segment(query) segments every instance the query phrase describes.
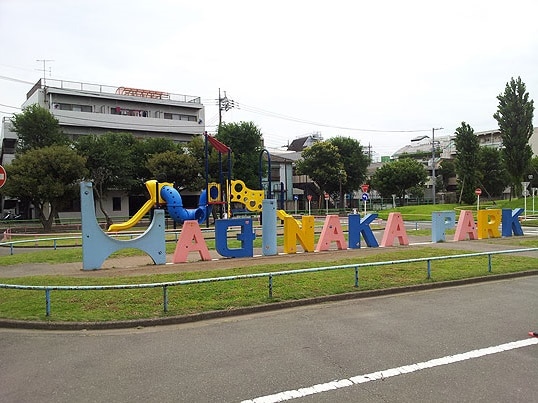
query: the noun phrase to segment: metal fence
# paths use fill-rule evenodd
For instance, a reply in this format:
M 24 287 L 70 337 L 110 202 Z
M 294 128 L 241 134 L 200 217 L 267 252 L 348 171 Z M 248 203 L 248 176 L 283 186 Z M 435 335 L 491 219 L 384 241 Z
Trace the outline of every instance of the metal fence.
M 481 256 L 488 256 L 487 272 L 492 272 L 492 256 L 495 255 L 538 251 L 537 247 L 532 248 L 527 248 L 464 254 L 433 257 L 408 259 L 378 262 L 362 263 L 334 266 L 329 266 L 272 272 L 207 278 L 191 280 L 183 280 L 168 282 L 141 284 L 133 284 L 93 286 L 44 286 L 26 285 L 0 284 L 0 288 L 8 289 L 45 291 L 46 316 L 50 316 L 51 310 L 51 291 L 77 291 L 100 290 L 115 290 L 157 288 L 162 288 L 163 292 L 163 306 L 164 312 L 168 312 L 168 288 L 178 286 L 193 285 L 226 281 L 236 281 L 244 279 L 263 278 L 268 278 L 268 295 L 271 299 L 273 295 L 273 279 L 278 276 L 294 275 L 335 270 L 354 270 L 354 287 L 359 288 L 359 272 L 361 268 L 368 268 L 378 266 L 382 266 L 422 262 L 426 262 L 427 278 L 431 280 L 432 262 L 436 261 L 467 258 Z

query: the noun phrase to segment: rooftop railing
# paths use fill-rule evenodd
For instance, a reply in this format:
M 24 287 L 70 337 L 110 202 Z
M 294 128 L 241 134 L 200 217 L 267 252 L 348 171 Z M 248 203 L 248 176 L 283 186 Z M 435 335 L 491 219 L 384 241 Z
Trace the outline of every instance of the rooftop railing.
M 59 89 L 79 91 L 107 94 L 121 95 L 124 96 L 167 100 L 188 103 L 193 103 L 200 104 L 201 100 L 200 97 L 171 93 L 160 91 L 133 88 L 129 87 L 121 86 L 118 87 L 100 84 L 88 83 L 64 80 L 48 79 L 40 79 L 28 94 L 28 98 L 36 89 L 46 87 L 59 88 Z

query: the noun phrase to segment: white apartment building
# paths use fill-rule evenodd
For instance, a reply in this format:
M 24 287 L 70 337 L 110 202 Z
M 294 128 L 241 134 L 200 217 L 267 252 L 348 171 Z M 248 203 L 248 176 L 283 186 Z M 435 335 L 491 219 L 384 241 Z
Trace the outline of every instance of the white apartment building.
M 147 90 L 128 87 L 113 87 L 104 85 L 48 79 L 40 79 L 27 94 L 27 98 L 22 107 L 37 104 L 49 110 L 59 122 L 61 129 L 73 139 L 81 135 L 100 134 L 107 132 L 130 132 L 136 137 L 166 137 L 178 142 L 188 142 L 194 135 L 203 133 L 205 129 L 204 107 L 201 102 L 200 97 L 175 94 L 161 91 Z M 1 149 L 0 164 L 8 163 L 13 159 L 17 135 L 11 129 L 10 119 L 4 118 L 0 138 Z
M 176 94 L 162 91 L 148 90 L 122 86 L 118 87 L 78 82 L 49 79 L 40 79 L 27 94 L 23 108 L 35 103 L 49 110 L 59 122 L 61 130 L 73 139 L 83 135 L 97 135 L 109 132 L 128 132 L 139 138 L 157 137 L 171 139 L 176 142 L 189 142 L 194 135 L 201 134 L 205 131 L 205 111 L 200 97 Z M 12 129 L 10 118 L 3 118 L 0 136 L 0 165 L 8 165 L 14 158 L 17 135 Z M 133 207 L 125 194 L 110 194 L 105 201 L 107 210 L 114 216 L 128 216 Z M 7 200 L 0 207 L 4 209 L 16 210 L 14 200 Z M 77 216 L 77 211 L 60 213 L 64 217 Z

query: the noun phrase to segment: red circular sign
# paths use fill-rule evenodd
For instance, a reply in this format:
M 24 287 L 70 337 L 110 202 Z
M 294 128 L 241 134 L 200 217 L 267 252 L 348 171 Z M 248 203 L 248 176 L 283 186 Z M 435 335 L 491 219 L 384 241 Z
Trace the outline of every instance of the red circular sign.
M 476 188 L 478 189 L 475 189 L 475 194 L 477 195 L 481 195 L 482 192 L 480 188 Z
M 7 178 L 7 174 L 5 169 L 1 164 L 0 166 L 0 187 L 2 187 L 5 183 Z
M 330 197 L 328 193 L 324 193 L 324 198 L 325 200 L 329 200 Z

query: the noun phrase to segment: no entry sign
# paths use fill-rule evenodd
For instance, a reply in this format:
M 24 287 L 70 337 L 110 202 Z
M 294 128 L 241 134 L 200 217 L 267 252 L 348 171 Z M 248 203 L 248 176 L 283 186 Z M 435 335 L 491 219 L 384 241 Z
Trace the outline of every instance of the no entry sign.
M 5 183 L 7 178 L 7 174 L 5 169 L 1 164 L 0 167 L 0 189 Z

